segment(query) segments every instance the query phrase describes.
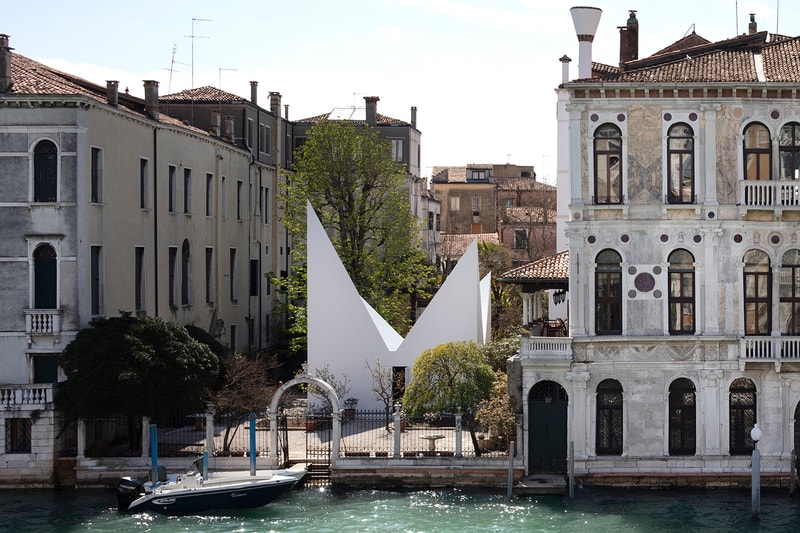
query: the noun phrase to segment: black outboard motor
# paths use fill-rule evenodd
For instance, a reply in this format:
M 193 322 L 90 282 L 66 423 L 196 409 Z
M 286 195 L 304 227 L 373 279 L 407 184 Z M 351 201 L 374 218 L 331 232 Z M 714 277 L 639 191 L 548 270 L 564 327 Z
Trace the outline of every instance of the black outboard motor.
M 115 490 L 118 502 L 118 511 L 127 511 L 131 503 L 145 493 L 144 486 L 133 478 L 129 477 L 123 477 L 118 484 Z

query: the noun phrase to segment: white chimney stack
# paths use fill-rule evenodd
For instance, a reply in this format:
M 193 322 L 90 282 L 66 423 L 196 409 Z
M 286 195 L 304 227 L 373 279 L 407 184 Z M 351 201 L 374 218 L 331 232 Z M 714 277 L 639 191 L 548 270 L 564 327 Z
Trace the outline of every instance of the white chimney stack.
M 591 78 L 592 73 L 592 44 L 601 16 L 602 12 L 601 8 L 578 6 L 570 9 L 579 44 L 579 79 Z

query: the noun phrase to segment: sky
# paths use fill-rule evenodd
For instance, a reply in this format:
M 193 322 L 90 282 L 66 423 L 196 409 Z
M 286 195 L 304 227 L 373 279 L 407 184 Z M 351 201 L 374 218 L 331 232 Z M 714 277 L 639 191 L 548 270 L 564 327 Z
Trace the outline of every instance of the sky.
M 422 133 L 422 176 L 430 176 L 432 166 L 464 166 L 471 163 L 533 165 L 540 181 L 556 183 L 556 88 L 562 79 L 560 57 L 570 56 L 570 78 L 577 78 L 578 48 L 569 8 L 579 4 L 603 9 L 593 48 L 593 61 L 616 65 L 619 59 L 619 26 L 625 26 L 630 9 L 636 9 L 639 23 L 639 58 L 646 57 L 692 32 L 714 42 L 747 32 L 750 13 L 755 13 L 758 30 L 800 36 L 800 10 L 792 8 L 797 0 L 674 0 L 663 2 L 648 0 L 216 0 L 70 0 L 40 0 L 36 2 L 11 2 L 3 8 L 0 32 L 8 35 L 14 52 L 101 85 L 116 79 L 134 95 L 143 96 L 142 79 L 157 79 L 161 95 L 207 85 L 250 99 L 250 81 L 258 81 L 259 105 L 269 108 L 269 92 L 281 92 L 283 105 L 288 105 L 290 121 L 327 113 L 335 107 L 364 106 L 364 96 L 379 96 L 378 113 L 410 122 L 412 105 L 417 108 L 417 127 Z

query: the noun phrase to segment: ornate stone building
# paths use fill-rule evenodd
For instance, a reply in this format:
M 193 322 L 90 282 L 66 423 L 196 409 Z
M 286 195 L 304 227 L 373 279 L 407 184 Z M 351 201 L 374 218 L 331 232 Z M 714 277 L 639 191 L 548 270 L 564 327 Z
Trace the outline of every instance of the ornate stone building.
M 753 425 L 757 423 L 764 433 L 759 445 L 768 482 L 788 481 L 792 451 L 800 448 L 800 204 L 800 39 L 758 32 L 753 18 L 748 34 L 713 43 L 693 33 L 650 56 L 638 58 L 639 23 L 634 11 L 620 31 L 620 66 L 592 63 L 591 44 L 601 13 L 598 8 L 572 8 L 580 49 L 579 78 L 569 80 L 569 58 L 563 57 L 564 77 L 558 91 L 558 158 L 559 236 L 565 231 L 569 260 L 569 338 L 526 337 L 514 363 L 521 367 L 528 472 L 565 472 L 571 462 L 575 476 L 586 482 L 653 485 L 749 483 Z

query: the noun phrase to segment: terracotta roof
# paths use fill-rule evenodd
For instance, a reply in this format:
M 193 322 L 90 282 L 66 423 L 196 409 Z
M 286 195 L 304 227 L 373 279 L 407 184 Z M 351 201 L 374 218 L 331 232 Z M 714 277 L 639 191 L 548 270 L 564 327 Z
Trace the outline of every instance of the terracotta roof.
M 546 192 L 555 192 L 557 187 L 543 182 L 536 181 L 532 178 L 494 178 L 497 190 L 502 191 L 515 191 L 519 190 L 523 191 L 528 190 Z
M 497 244 L 501 244 L 500 243 L 497 233 L 466 234 L 446 234 L 442 233 L 440 242 L 443 256 L 452 258 L 462 256 L 473 241 L 485 242 Z
M 410 126 L 410 123 L 384 115 L 376 113 L 376 124 L 381 125 Z M 314 124 L 328 120 L 335 111 L 336 110 L 330 112 L 298 120 L 294 123 L 303 124 Z M 348 122 L 358 123 L 360 124 L 366 122 L 362 119 L 343 120 L 343 121 Z M 343 119 L 338 119 L 334 118 L 333 120 L 341 120 Z
M 593 77 L 580 82 L 642 83 L 666 83 L 681 82 L 708 83 L 767 82 L 800 83 L 800 37 L 771 36 L 766 32 L 760 32 L 713 43 L 709 43 L 700 37 L 681 40 L 651 56 L 627 62 L 619 69 L 593 62 Z M 759 53 L 764 67 L 760 73 L 756 57 Z
M 27 95 L 50 96 L 73 96 L 90 98 L 102 104 L 107 104 L 107 88 L 84 79 L 52 68 L 17 53 L 11 55 L 11 74 L 13 82 L 11 89 L 4 93 L 0 93 L 0 98 L 4 95 L 22 96 Z M 118 96 L 118 107 L 137 114 L 144 116 L 144 99 L 134 97 L 121 91 Z M 185 124 L 179 120 L 160 112 L 159 122 L 192 131 L 199 134 L 208 135 L 207 131 Z
M 543 258 L 511 269 L 501 274 L 497 279 L 498 281 L 515 283 L 538 281 L 566 281 L 569 277 L 569 251 L 565 250 L 554 255 Z
M 239 96 L 216 88 L 211 86 L 206 86 L 193 89 L 189 89 L 175 93 L 158 97 L 160 101 L 167 101 L 176 102 L 180 101 L 209 102 L 220 102 L 239 103 L 248 102 L 248 100 Z

